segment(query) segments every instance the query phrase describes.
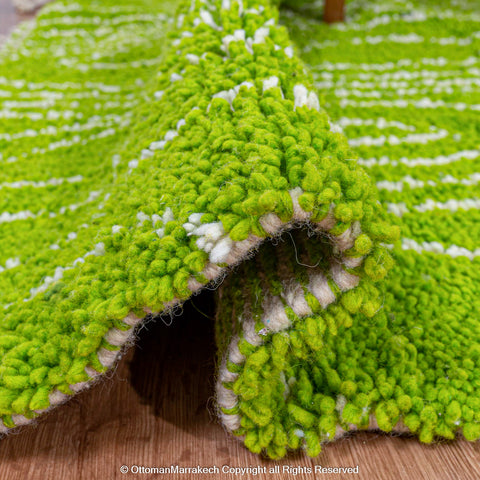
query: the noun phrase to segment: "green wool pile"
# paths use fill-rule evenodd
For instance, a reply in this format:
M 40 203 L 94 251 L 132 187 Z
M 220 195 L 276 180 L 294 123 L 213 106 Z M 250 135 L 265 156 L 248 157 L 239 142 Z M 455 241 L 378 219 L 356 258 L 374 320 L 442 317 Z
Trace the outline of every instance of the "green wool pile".
M 148 313 L 168 314 L 206 284 L 220 284 L 215 324 L 219 366 L 216 394 L 219 420 L 252 451 L 278 458 L 299 447 L 315 457 L 323 444 L 357 428 L 416 432 L 423 443 L 461 433 L 469 440 L 480 438 L 480 84 L 479 77 L 480 12 L 473 1 L 450 2 L 397 0 L 348 3 L 346 23 L 324 25 L 318 3 L 262 0 L 157 0 L 55 1 L 42 9 L 37 19 L 18 28 L 0 51 L 0 242 L 0 432 L 23 425 L 85 388 L 113 366 Z

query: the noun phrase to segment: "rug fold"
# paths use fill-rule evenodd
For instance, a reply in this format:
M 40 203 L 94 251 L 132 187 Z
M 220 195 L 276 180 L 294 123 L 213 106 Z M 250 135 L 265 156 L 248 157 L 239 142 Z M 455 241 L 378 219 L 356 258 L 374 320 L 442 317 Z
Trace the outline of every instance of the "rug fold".
M 6 247 L 0 295 L 4 308 L 0 322 L 0 409 L 2 433 L 25 424 L 89 386 L 116 363 L 126 347 L 134 343 L 135 330 L 147 314 L 167 315 L 208 284 L 217 286 L 216 340 L 218 348 L 217 404 L 220 421 L 252 451 L 276 458 L 303 447 L 310 456 L 318 456 L 323 442 L 334 440 L 349 430 L 370 428 L 416 432 L 425 443 L 439 435 L 451 439 L 462 423 L 469 439 L 480 436 L 478 418 L 440 389 L 443 364 L 434 372 L 425 368 L 423 344 L 415 340 L 416 312 L 408 313 L 408 327 L 400 325 L 394 305 L 404 300 L 409 307 L 417 304 L 407 290 L 416 277 L 427 285 L 427 274 L 413 266 L 416 260 L 403 257 L 399 222 L 381 199 L 377 184 L 358 161 L 353 147 L 321 106 L 310 68 L 300 59 L 286 27 L 279 24 L 279 2 L 267 0 L 222 0 L 175 2 L 82 1 L 73 4 L 56 1 L 42 10 L 35 23 L 20 28 L 0 53 L 1 83 L 7 93 L 0 119 L 4 129 L 1 160 L 10 166 L 2 181 L 1 189 L 20 188 L 18 197 L 4 197 L 9 210 L 0 216 Z M 33 74 L 22 64 L 32 51 L 38 55 L 39 70 Z M 477 371 L 468 363 L 465 374 L 476 387 Z M 479 405 L 473 394 L 462 400 L 475 411 Z M 432 403 L 447 395 L 445 412 Z M 467 346 L 472 363 L 478 349 L 473 343 Z M 432 325 L 417 325 L 430 333 Z M 471 332 L 479 329 L 472 320 Z

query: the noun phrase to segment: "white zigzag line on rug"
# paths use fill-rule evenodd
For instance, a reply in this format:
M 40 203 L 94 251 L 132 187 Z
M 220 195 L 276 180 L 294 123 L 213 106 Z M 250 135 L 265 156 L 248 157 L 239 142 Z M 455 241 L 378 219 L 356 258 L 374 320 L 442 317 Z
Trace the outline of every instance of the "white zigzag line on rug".
M 408 185 L 411 189 L 424 188 L 427 186 L 435 187 L 441 184 L 447 184 L 469 186 L 480 184 L 480 172 L 476 172 L 465 178 L 456 178 L 451 175 L 447 175 L 437 181 L 429 179 L 427 180 L 421 180 L 408 175 L 403 177 L 397 181 L 393 181 L 383 180 L 376 183 L 377 188 L 392 191 L 396 191 L 400 192 L 404 190 L 404 186 Z
M 367 159 L 361 157 L 358 161 L 359 165 L 369 168 L 376 166 L 382 166 L 386 165 L 395 166 L 403 164 L 409 167 L 423 166 L 434 167 L 448 164 L 463 160 L 476 160 L 480 155 L 480 150 L 462 150 L 464 151 L 459 151 L 446 155 L 442 155 L 432 158 L 412 158 L 402 157 L 398 159 L 392 159 L 386 156 L 384 156 L 377 158 L 373 157 Z
M 447 210 L 451 212 L 456 212 L 460 210 L 480 209 L 480 198 L 467 198 L 465 199 L 450 199 L 444 202 L 439 202 L 432 199 L 427 199 L 424 203 L 413 206 L 410 208 L 404 203 L 388 203 L 386 204 L 388 212 L 392 213 L 401 218 L 405 213 L 410 213 L 414 210 L 421 213 L 429 212 L 437 209 L 440 210 Z
M 119 93 L 123 90 L 126 90 L 121 85 L 115 84 L 107 84 L 100 82 L 94 82 L 88 81 L 84 83 L 67 82 L 63 83 L 47 82 L 35 83 L 20 79 L 11 79 L 4 77 L 0 77 L 0 85 L 8 86 L 8 87 L 16 89 L 22 89 L 27 88 L 28 91 L 32 91 L 39 90 L 44 91 L 47 89 L 64 91 L 65 90 L 78 90 L 82 91 L 89 90 L 99 90 L 104 93 Z
M 325 62 L 318 64 L 315 68 L 317 75 L 321 75 L 330 76 L 329 71 L 355 70 L 360 69 L 366 71 L 383 71 L 394 70 L 400 67 L 409 66 L 416 69 L 420 69 L 423 65 L 443 67 L 449 64 L 465 67 L 474 65 L 479 62 L 478 58 L 471 56 L 464 60 L 456 62 L 452 62 L 443 57 L 426 57 L 416 61 L 409 58 L 400 59 L 395 62 L 387 62 L 382 64 L 378 63 L 345 63 L 339 62 L 335 63 L 329 62 Z M 429 71 L 414 72 L 405 70 L 401 73 L 412 74 L 419 76 L 423 73 L 437 73 L 441 75 L 454 73 L 456 72 L 435 71 L 427 72 Z M 375 74 L 368 74 L 369 78 L 384 78 L 383 75 Z M 355 74 L 359 78 L 367 78 L 364 74 Z M 399 72 L 394 72 L 386 75 L 388 76 L 395 75 Z
M 41 19 L 36 23 L 40 26 L 54 26 L 59 25 L 66 26 L 70 26 L 82 24 L 95 25 L 115 25 L 127 23 L 145 22 L 162 23 L 167 20 L 167 16 L 160 13 L 156 15 L 150 14 L 136 14 L 120 16 L 112 18 L 106 18 L 82 16 L 72 17 L 61 17 Z
M 412 78 L 405 78 L 397 80 L 382 80 L 374 82 L 347 79 L 344 75 L 334 81 L 331 74 L 319 73 L 318 75 L 329 79 L 314 82 L 317 88 L 326 89 L 331 89 L 335 87 L 348 87 L 345 91 L 353 91 L 350 89 L 360 89 L 376 91 L 380 89 L 385 90 L 389 90 L 408 89 L 407 92 L 418 92 L 427 91 L 427 89 L 410 88 L 412 84 L 417 85 L 424 85 L 431 88 L 435 94 L 438 91 L 443 91 L 457 87 L 464 89 L 465 87 L 480 86 L 480 79 L 476 77 L 467 77 L 465 78 L 459 77 L 439 79 L 437 74 L 434 79 L 430 74 L 434 71 L 427 71 L 424 76 L 419 78 L 419 75 L 415 74 Z M 379 79 L 380 75 L 375 75 L 375 79 Z M 434 72 L 438 74 L 444 72 Z

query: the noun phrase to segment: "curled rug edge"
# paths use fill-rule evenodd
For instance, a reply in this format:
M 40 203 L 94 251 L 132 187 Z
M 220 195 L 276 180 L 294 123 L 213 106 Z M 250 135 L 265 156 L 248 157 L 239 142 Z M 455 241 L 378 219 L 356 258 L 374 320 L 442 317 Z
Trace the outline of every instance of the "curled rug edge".
M 169 67 L 160 73 L 164 99 L 159 103 L 169 114 L 178 109 L 181 114 L 174 122 L 165 121 L 152 137 L 141 142 L 147 151 L 140 159 L 145 165 L 152 157 L 160 168 L 168 168 L 169 157 L 181 156 L 187 139 L 199 155 L 207 150 L 217 156 L 231 151 L 249 163 L 251 183 L 238 183 L 254 200 L 246 198 L 233 188 L 212 211 L 178 207 L 175 196 L 185 184 L 161 185 L 173 190 L 165 208 L 150 209 L 128 226 L 146 232 L 143 224 L 150 219 L 159 232 L 169 223 L 179 223 L 196 246 L 188 245 L 193 251 L 206 253 L 203 264 L 180 282 L 173 295 L 150 291 L 141 298 L 124 302 L 119 312 L 128 307 L 128 314 L 121 317 L 116 310 L 114 319 L 123 322 L 99 337 L 108 345 L 93 349 L 99 371 L 90 364 L 83 368 L 88 379 L 70 384 L 71 393 L 75 393 L 89 386 L 92 381 L 117 361 L 121 347 L 132 342 L 135 325 L 141 323 L 142 314 L 161 311 L 166 313 L 204 285 L 222 278 L 227 269 L 246 259 L 266 239 L 276 237 L 293 227 L 309 225 L 317 235 L 329 237 L 328 254 L 320 247 L 322 258 L 333 261 L 315 280 L 294 276 L 298 284 L 278 292 L 278 285 L 265 281 L 262 293 L 272 290 L 281 294 L 289 310 L 281 319 L 268 325 L 249 322 L 241 332 L 257 348 L 259 336 L 277 333 L 289 322 L 298 321 L 293 317 L 312 317 L 309 309 L 316 315 L 337 300 L 349 314 L 358 315 L 356 320 L 336 310 L 337 321 L 307 322 L 308 348 L 317 351 L 321 344 L 313 341 L 335 330 L 359 326 L 360 319 L 376 317 L 381 305 L 381 285 L 376 291 L 369 288 L 381 281 L 392 266 L 386 248 L 381 244 L 395 242 L 396 234 L 386 225 L 370 225 L 376 218 L 385 219 L 365 175 L 353 167 L 342 136 L 332 132 L 308 79 L 293 55 L 288 39 L 274 21 L 277 14 L 268 2 L 213 2 L 210 9 L 184 7 L 177 19 L 186 26 L 173 40 L 191 65 L 205 64 L 200 71 L 191 70 L 177 53 L 170 58 Z M 320 433 L 308 427 L 314 422 L 304 407 L 314 400 L 306 377 L 300 378 L 304 386 L 295 394 L 300 404 L 287 404 L 287 414 L 299 425 L 288 432 L 268 427 L 271 419 L 260 404 L 249 416 L 266 427 L 261 434 L 245 432 L 253 425 L 242 425 L 235 411 L 238 395 L 232 398 L 231 372 L 225 364 L 221 369 L 217 393 L 224 424 L 244 439 L 247 447 L 275 458 L 304 445 L 310 455 L 315 456 L 324 437 L 333 438 L 352 428 L 359 416 L 363 428 L 400 429 L 394 404 L 382 405 L 380 422 L 350 408 L 344 410 L 344 400 L 356 387 L 348 383 L 337 386 L 344 392 L 333 404 L 321 397 L 316 408 L 330 416 Z M 216 81 L 194 98 L 203 117 L 192 115 L 181 124 L 186 109 L 181 108 L 184 97 L 175 93 L 190 86 L 190 74 L 199 83 L 204 82 L 210 72 L 219 67 L 221 61 L 229 67 L 221 72 L 229 81 Z M 233 138 L 208 137 L 202 145 L 196 144 L 186 131 L 208 121 L 218 129 L 218 123 L 228 122 L 243 136 L 238 145 Z M 265 350 L 248 351 L 247 344 L 234 345 L 232 349 L 234 358 L 249 356 L 251 369 L 257 371 L 265 365 Z M 26 415 L 15 412 L 5 424 L 4 430 L 28 423 L 32 414 L 40 414 L 49 408 L 31 408 Z M 403 356 L 395 352 L 396 344 L 403 345 L 403 338 L 389 338 L 385 349 L 394 353 L 386 360 L 393 364 L 402 362 Z M 261 144 L 266 131 L 264 120 L 272 121 L 286 112 L 284 124 L 269 123 L 278 135 Z M 202 58 L 196 44 L 181 41 L 196 35 L 209 46 L 211 57 Z M 54 389 L 47 397 L 51 406 L 61 403 L 72 395 Z M 278 174 L 269 170 L 277 161 L 267 149 L 256 149 L 250 144 L 262 145 L 280 153 Z M 359 215 L 358 205 L 342 203 L 349 195 L 370 209 L 366 216 Z M 240 203 L 233 212 L 235 219 L 220 217 L 233 202 Z M 251 385 L 243 381 L 242 395 L 249 403 L 254 377 Z M 356 283 L 360 277 L 359 286 L 369 285 L 361 299 L 346 293 L 360 290 Z M 268 71 L 252 68 L 255 61 L 268 63 Z M 230 80 L 234 66 L 247 71 Z M 331 414 L 343 417 L 341 426 L 335 421 L 333 434 Z M 288 180 L 285 185 L 274 184 L 275 174 Z M 217 198 L 210 195 L 202 205 L 207 209 Z M 148 176 L 151 171 L 143 167 L 136 179 Z M 223 171 L 224 177 L 214 187 L 221 191 L 227 174 Z M 217 322 L 223 326 L 228 320 L 235 325 L 238 316 Z M 304 347 L 299 343 L 290 345 L 304 355 Z M 118 225 L 110 225 L 113 236 L 119 233 Z M 256 163 L 255 155 L 268 160 L 264 164 Z M 408 409 L 408 399 L 401 398 L 402 408 Z M 352 185 L 360 185 L 360 191 L 348 192 Z M 273 196 L 267 191 L 272 184 L 277 190 Z M 277 440 L 275 448 L 268 448 L 274 436 Z M 249 121 L 259 133 L 247 130 Z M 255 276 L 250 274 L 245 277 L 247 285 Z M 232 337 L 228 334 L 219 339 L 227 342 Z M 242 142 L 252 149 L 245 154 Z M 248 117 L 253 110 L 262 117 Z M 139 209 L 148 204 L 143 197 Z M 284 344 L 277 345 L 285 355 Z M 213 168 L 224 168 L 219 161 Z M 307 301 L 306 289 L 312 294 Z M 328 271 L 331 281 L 324 279 Z M 112 245 L 105 241 L 107 251 Z M 139 240 L 139 235 L 127 241 Z

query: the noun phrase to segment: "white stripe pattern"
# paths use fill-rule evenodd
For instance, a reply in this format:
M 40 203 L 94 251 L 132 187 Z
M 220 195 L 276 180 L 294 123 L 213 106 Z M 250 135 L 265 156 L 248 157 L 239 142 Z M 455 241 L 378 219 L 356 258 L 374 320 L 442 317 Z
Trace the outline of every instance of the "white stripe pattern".
M 428 186 L 435 187 L 441 183 L 448 184 L 456 184 L 468 186 L 476 185 L 480 183 L 480 173 L 476 172 L 465 178 L 456 178 L 451 175 L 447 175 L 438 181 L 428 180 L 425 181 L 413 178 L 409 175 L 406 176 L 397 181 L 388 181 L 384 180 L 376 183 L 377 188 L 383 190 L 396 191 L 400 192 L 403 191 L 405 185 L 409 185 L 410 189 L 423 188 L 428 185 Z
M 444 202 L 440 202 L 432 199 L 428 199 L 423 203 L 410 208 L 404 203 L 387 203 L 387 210 L 397 216 L 402 217 L 404 214 L 409 213 L 413 210 L 423 213 L 435 210 L 447 210 L 453 213 L 461 210 L 480 209 L 480 198 L 469 198 L 467 199 L 450 199 Z
M 50 186 L 58 186 L 67 183 L 73 184 L 74 183 L 78 183 L 83 181 L 83 175 L 77 175 L 72 177 L 64 178 L 51 178 L 47 180 L 35 181 L 21 180 L 13 182 L 5 182 L 0 184 L 0 189 L 9 188 L 14 189 L 18 189 L 26 187 L 39 188 Z
M 399 137 L 394 135 L 375 137 L 367 136 L 355 138 L 349 138 L 348 142 L 352 147 L 367 146 L 382 146 L 386 144 L 391 145 L 398 145 L 403 143 L 414 144 L 425 144 L 432 141 L 436 141 L 444 138 L 448 136 L 448 132 L 445 130 L 439 130 L 438 132 L 428 133 L 409 134 L 404 137 Z
M 394 160 L 386 156 L 378 157 L 380 158 L 359 159 L 358 163 L 363 166 L 367 167 L 391 165 L 392 166 L 396 166 L 402 164 L 409 167 L 424 166 L 432 167 L 433 166 L 444 165 L 463 160 L 472 160 L 477 159 L 480 155 L 480 150 L 463 150 L 447 155 L 442 155 L 432 158 L 412 158 L 402 157 L 396 160 Z
M 440 242 L 425 242 L 419 243 L 411 238 L 402 238 L 402 250 L 414 250 L 418 253 L 421 254 L 425 252 L 429 252 L 447 255 L 455 258 L 460 256 L 464 256 L 472 260 L 476 257 L 480 257 L 480 248 L 473 251 L 467 249 L 456 245 L 451 245 L 448 247 L 444 247 Z

